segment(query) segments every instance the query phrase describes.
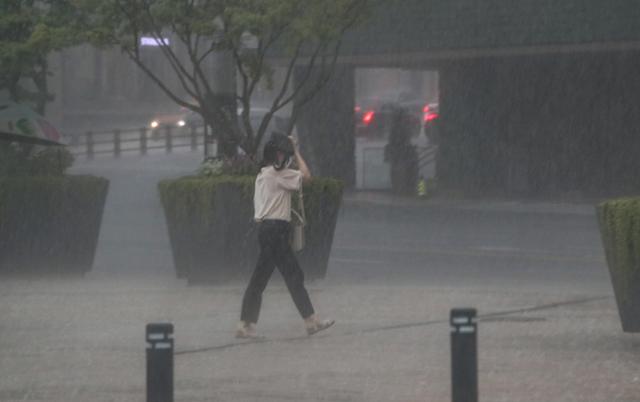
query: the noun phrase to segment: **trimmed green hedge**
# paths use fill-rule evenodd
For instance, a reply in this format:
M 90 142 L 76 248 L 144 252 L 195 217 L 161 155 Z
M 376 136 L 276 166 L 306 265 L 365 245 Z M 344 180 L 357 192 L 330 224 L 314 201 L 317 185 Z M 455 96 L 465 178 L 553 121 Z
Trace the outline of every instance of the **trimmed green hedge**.
M 0 178 L 0 272 L 16 274 L 41 273 L 64 273 L 81 274 L 91 269 L 95 252 L 103 211 L 108 189 L 108 180 L 91 176 L 52 176 L 43 177 Z
M 640 332 L 640 198 L 624 198 L 605 202 L 597 206 L 597 212 L 600 229 L 612 281 L 624 330 L 628 332 Z
M 218 282 L 247 276 L 253 269 L 258 253 L 256 226 L 253 220 L 253 206 L 254 176 L 217 176 L 212 178 L 192 177 L 161 181 L 158 187 L 167 222 L 177 276 L 188 278 L 190 282 Z M 308 223 L 306 229 L 307 246 L 299 255 L 301 265 L 307 277 L 317 278 L 325 275 L 343 190 L 342 181 L 325 178 L 316 178 L 304 187 L 305 207 Z

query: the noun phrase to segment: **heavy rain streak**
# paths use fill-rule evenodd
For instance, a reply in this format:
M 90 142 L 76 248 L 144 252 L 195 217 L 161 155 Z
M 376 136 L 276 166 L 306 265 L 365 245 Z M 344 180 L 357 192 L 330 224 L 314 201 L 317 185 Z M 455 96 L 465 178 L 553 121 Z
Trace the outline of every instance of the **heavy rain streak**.
M 0 402 L 29 401 L 76 402 L 298 401 L 381 402 L 628 402 L 640 400 L 640 128 L 640 2 L 498 0 L 206 0 L 7 0 L 0 3 Z

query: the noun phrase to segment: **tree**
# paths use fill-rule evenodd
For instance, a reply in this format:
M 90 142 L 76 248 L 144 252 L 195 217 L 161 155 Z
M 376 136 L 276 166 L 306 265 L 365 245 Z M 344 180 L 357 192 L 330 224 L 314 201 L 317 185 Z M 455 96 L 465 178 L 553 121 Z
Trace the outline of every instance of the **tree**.
M 225 156 L 233 156 L 238 146 L 248 155 L 254 159 L 273 115 L 296 99 L 297 104 L 304 103 L 329 80 L 338 55 L 344 33 L 363 19 L 370 0 L 325 0 L 319 1 L 297 0 L 76 0 L 84 14 L 84 21 L 89 40 L 96 45 L 118 47 L 177 104 L 200 114 L 206 124 L 215 128 L 221 148 Z M 217 94 L 206 67 L 211 58 L 224 53 L 233 60 L 238 76 L 239 87 L 230 103 Z M 251 125 L 250 116 L 253 96 L 259 84 L 264 83 L 273 87 L 274 58 L 284 63 L 284 77 L 266 114 L 256 129 Z M 180 88 L 175 90 L 164 82 L 142 56 L 140 46 L 142 36 L 153 38 L 177 78 Z M 293 71 L 302 67 L 304 71 L 302 80 L 292 80 Z M 296 117 L 294 110 L 289 127 L 290 132 Z M 240 119 L 236 114 L 236 105 L 241 109 Z
M 0 90 L 7 90 L 12 101 L 19 102 L 27 102 L 33 104 L 38 112 L 44 113 L 47 102 L 53 99 L 53 95 L 49 93 L 47 79 L 49 75 L 47 57 L 52 52 L 77 43 L 79 39 L 75 35 L 75 30 L 72 23 L 75 19 L 73 15 L 74 8 L 65 0 L 5 0 L 0 3 Z

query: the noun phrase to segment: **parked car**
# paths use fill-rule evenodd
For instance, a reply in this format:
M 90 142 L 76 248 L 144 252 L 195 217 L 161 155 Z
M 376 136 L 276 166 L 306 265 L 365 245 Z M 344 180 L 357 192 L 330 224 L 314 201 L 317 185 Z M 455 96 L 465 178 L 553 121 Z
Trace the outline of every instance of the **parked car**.
M 403 110 L 407 112 L 407 118 L 411 120 L 409 123 L 412 128 L 411 136 L 417 136 L 420 132 L 423 118 L 422 113 L 426 103 L 422 101 L 414 99 L 408 99 L 401 97 L 391 97 L 379 96 L 381 97 L 367 98 L 357 100 L 354 113 L 356 121 L 356 136 L 371 138 L 387 138 L 392 127 L 394 113 L 398 110 Z

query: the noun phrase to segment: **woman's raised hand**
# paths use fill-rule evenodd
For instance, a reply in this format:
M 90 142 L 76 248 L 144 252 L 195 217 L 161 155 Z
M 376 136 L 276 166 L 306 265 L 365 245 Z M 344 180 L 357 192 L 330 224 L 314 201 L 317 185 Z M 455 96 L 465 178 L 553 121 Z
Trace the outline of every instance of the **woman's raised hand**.
M 294 150 L 298 150 L 298 141 L 297 137 L 293 136 L 289 136 L 288 138 L 289 138 L 294 148 Z

